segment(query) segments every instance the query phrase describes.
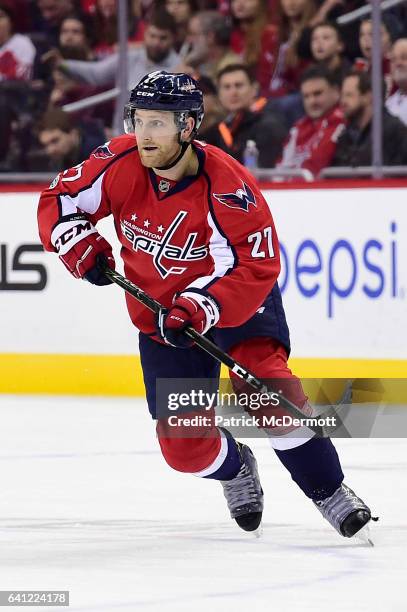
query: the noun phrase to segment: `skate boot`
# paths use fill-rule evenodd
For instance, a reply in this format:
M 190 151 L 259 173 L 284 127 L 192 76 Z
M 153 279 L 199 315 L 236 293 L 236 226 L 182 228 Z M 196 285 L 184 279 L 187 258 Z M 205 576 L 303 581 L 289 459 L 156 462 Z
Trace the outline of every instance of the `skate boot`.
M 371 511 L 366 505 L 349 487 L 342 483 L 340 487 L 335 491 L 333 495 L 323 500 L 313 502 L 324 517 L 341 535 L 348 538 L 352 537 L 362 529 L 371 519 Z
M 259 477 L 256 460 L 250 448 L 246 445 L 238 442 L 238 447 L 243 462 L 238 474 L 231 480 L 221 482 L 231 516 L 243 530 L 252 532 L 258 529 L 261 523 L 263 507 L 263 492 Z

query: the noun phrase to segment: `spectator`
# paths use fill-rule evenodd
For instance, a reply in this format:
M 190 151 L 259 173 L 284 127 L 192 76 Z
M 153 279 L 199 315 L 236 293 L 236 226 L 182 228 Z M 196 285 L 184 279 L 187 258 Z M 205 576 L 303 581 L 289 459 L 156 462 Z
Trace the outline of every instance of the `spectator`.
M 128 84 L 129 92 L 144 75 L 155 70 L 172 70 L 179 64 L 180 58 L 173 49 L 176 31 L 176 25 L 172 16 L 162 9 L 154 14 L 144 33 L 144 44 L 137 48 L 131 48 L 128 53 Z M 70 60 L 60 63 L 60 69 L 71 77 L 90 85 L 99 86 L 114 86 L 119 70 L 119 54 L 113 54 L 103 60 L 95 62 L 89 62 Z M 115 108 L 114 130 L 118 133 L 123 132 L 122 108 Z
M 330 24 L 336 24 L 338 18 L 342 15 L 348 13 L 365 4 L 364 0 L 315 0 L 316 11 L 308 23 L 303 29 L 297 44 L 297 53 L 300 58 L 312 60 L 311 43 L 311 38 L 312 30 L 318 25 L 329 23 Z M 355 21 L 347 24 L 341 24 L 340 29 L 342 42 L 346 40 L 346 55 L 350 54 L 351 57 L 356 57 L 360 52 L 358 42 L 358 38 L 359 24 Z
M 372 162 L 371 150 L 372 146 L 372 123 L 373 109 L 371 80 L 368 73 L 356 71 L 345 77 L 342 87 L 341 96 L 341 105 L 348 123 L 347 127 L 340 136 L 332 165 L 339 166 L 370 166 Z M 407 129 L 401 121 L 384 110 L 383 117 L 383 165 L 402 165 L 407 164 Z
M 352 64 L 360 54 L 359 35 L 360 25 L 360 21 L 356 20 L 343 24 L 341 22 L 340 29 L 345 46 L 345 54 Z M 331 11 L 328 12 L 325 18 L 320 21 L 323 21 L 336 22 L 340 16 L 351 12 L 355 10 L 366 6 L 366 0 L 340 0 Z M 319 21 L 313 22 L 312 20 L 312 26 L 317 25 Z M 319 9 L 315 17 L 318 18 Z
M 53 72 L 53 87 L 50 93 L 48 101 L 48 106 L 53 107 L 63 107 L 64 105 L 76 102 L 101 92 L 101 88 L 86 85 L 71 78 L 56 68 Z M 72 118 L 86 120 L 99 118 L 107 128 L 110 128 L 113 120 L 114 104 L 111 100 L 102 104 L 77 111 L 71 114 Z
M 231 38 L 231 48 L 236 54 L 240 55 L 244 62 L 253 67 L 258 59 L 260 52 L 261 39 L 265 28 L 270 21 L 269 6 L 268 0 L 231 0 L 230 9 L 234 25 Z
M 248 140 L 255 140 L 259 153 L 259 158 L 258 162 L 260 167 L 272 167 L 281 151 L 282 144 L 286 134 L 283 122 L 280 117 L 272 113 L 264 112 L 265 99 L 256 100 L 258 86 L 247 66 L 240 64 L 226 66 L 218 75 L 218 93 L 221 104 L 228 114 L 225 120 L 218 123 L 208 130 L 205 135 L 206 142 L 218 146 L 239 161 L 243 163 L 243 153 Z
M 324 22 L 314 26 L 311 32 L 311 48 L 312 56 L 316 63 L 327 67 L 331 72 L 338 85 L 340 86 L 345 75 L 349 73 L 351 68 L 350 62 L 342 56 L 344 49 L 344 45 L 339 28 L 334 23 Z
M 84 122 L 77 122 L 73 121 L 70 115 L 59 109 L 54 109 L 50 108 L 45 114 L 40 121 L 38 127 L 38 137 L 39 141 L 44 148 L 47 157 L 46 170 L 52 170 L 59 171 L 76 165 L 89 157 L 93 150 L 104 143 L 105 139 L 104 131 L 98 123 Z
M 386 100 L 386 108 L 391 114 L 397 117 L 407 126 L 407 38 L 403 38 L 396 41 L 393 46 L 391 54 L 391 73 L 393 85 L 396 89 L 392 95 Z
M 97 59 L 102 59 L 112 54 L 117 51 L 118 33 L 117 4 L 117 0 L 96 0 L 93 18 L 93 36 L 94 44 L 92 49 Z M 127 0 L 128 16 L 128 38 L 131 43 L 142 43 L 144 34 L 144 22 L 140 17 L 140 13 L 136 11 L 135 4 L 129 0 Z
M 361 20 L 359 34 L 359 43 L 363 58 L 360 59 L 360 67 L 362 67 L 362 63 L 364 63 L 364 69 L 370 69 L 372 54 L 373 38 L 372 34 L 373 28 L 371 19 Z M 383 58 L 388 59 L 391 48 L 391 38 L 389 30 L 384 21 L 382 21 L 381 28 L 381 42 Z
M 239 56 L 230 50 L 231 24 L 230 19 L 214 11 L 201 11 L 192 17 L 189 23 L 188 30 L 188 41 L 190 44 L 190 52 L 184 57 L 182 71 L 192 72 L 197 71 L 196 76 L 203 75 L 215 81 L 218 74 L 224 67 L 230 64 L 239 62 Z
M 205 114 L 199 130 L 199 138 L 205 140 L 205 135 L 208 130 L 223 119 L 225 114 L 220 104 L 215 84 L 209 77 L 201 76 L 197 81 L 200 90 L 202 91 L 203 95 Z
M 303 114 L 303 109 L 299 87 L 301 75 L 310 62 L 309 58 L 301 57 L 297 51 L 307 30 L 309 40 L 309 25 L 316 11 L 314 0 L 278 0 L 275 17 L 276 25 L 269 25 L 264 34 L 261 54 L 258 61 L 256 74 L 260 87 L 260 94 L 271 99 L 267 107 L 274 112 L 280 113 L 284 118 L 286 127 L 290 128 Z
M 9 170 L 8 163 L 10 156 L 10 148 L 13 141 L 13 131 L 19 114 L 24 114 L 27 108 L 27 96 L 28 82 L 31 76 L 32 68 L 35 56 L 35 48 L 27 36 L 14 32 L 15 24 L 15 13 L 9 4 L 5 2 L 0 2 L 0 135 L 0 157 L 1 171 Z
M 258 71 L 262 94 L 268 97 L 279 97 L 296 92 L 299 88 L 300 78 L 302 73 L 309 63 L 309 59 L 300 57 L 298 53 L 298 47 L 305 30 L 309 24 L 316 11 L 314 0 L 279 0 L 276 17 L 278 37 L 277 41 L 271 41 L 267 48 L 267 53 L 262 55 Z M 269 66 L 265 67 L 268 61 Z
M 85 21 L 79 16 L 72 15 L 64 19 L 61 24 L 58 42 L 58 46 L 46 52 L 40 59 L 44 63 L 49 62 L 50 67 L 53 68 L 64 59 L 74 59 L 88 61 L 93 59 L 90 42 L 90 36 Z
M 390 56 L 392 40 L 396 38 L 397 28 L 389 15 L 387 16 L 382 16 L 381 31 L 382 61 L 382 72 L 387 89 L 389 89 L 391 79 L 390 74 L 391 70 L 390 63 Z M 367 71 L 371 71 L 372 51 L 373 40 L 372 33 L 372 21 L 369 19 L 361 20 L 359 34 L 359 45 L 362 53 L 362 57 L 357 58 L 353 66 L 355 70 Z
M 64 18 L 75 12 L 75 4 L 74 0 L 37 0 L 37 5 L 40 13 L 34 28 L 37 33 L 39 32 L 43 34 L 50 46 L 57 46 L 60 26 Z
M 322 168 L 329 166 L 335 152 L 338 136 L 344 128 L 344 121 L 342 113 L 338 106 L 339 98 L 339 88 L 331 72 L 324 66 L 311 66 L 303 75 L 301 81 L 301 91 L 305 112 L 305 116 L 295 123 L 291 130 L 284 147 L 282 156 L 276 168 L 281 169 L 308 169 L 316 176 Z
M 14 13 L 8 4 L 4 2 L 0 2 L 0 81 L 13 80 L 17 80 L 28 81 L 31 77 L 31 73 L 35 55 L 35 48 L 28 37 L 18 33 L 14 33 Z
M 242 61 L 255 71 L 256 79 L 260 86 L 261 95 L 268 97 L 274 95 L 270 83 L 277 69 L 281 39 L 278 27 L 270 22 L 270 5 L 268 0 L 231 0 L 231 13 L 233 20 L 233 27 L 230 44 L 232 51 L 240 56 Z
M 87 29 L 87 25 L 84 20 L 77 16 L 73 15 L 64 19 L 61 24 L 59 38 L 59 46 L 62 57 L 74 59 L 72 56 L 75 54 L 80 55 L 77 59 L 82 59 L 89 60 L 93 59 L 93 54 L 91 50 L 91 46 L 90 35 Z
M 101 92 L 98 88 L 81 83 L 60 71 L 57 67 L 64 60 L 76 60 L 89 61 L 92 57 L 88 22 L 79 16 L 73 15 L 64 19 L 61 24 L 58 48 L 53 48 L 42 56 L 42 62 L 47 63 L 51 73 L 46 80 L 50 85 L 49 106 L 62 106 Z M 108 102 L 80 112 L 85 119 L 94 116 L 102 117 L 106 122 L 111 126 L 114 107 L 113 102 Z
M 49 100 L 49 106 L 60 106 L 77 101 L 95 93 L 96 93 L 96 89 L 91 87 L 82 85 L 59 70 L 55 69 L 53 72 L 53 87 L 50 93 Z
M 188 24 L 189 21 L 197 11 L 198 6 L 196 0 L 165 0 L 164 6 L 168 13 L 172 15 L 177 26 L 177 30 L 175 40 L 175 50 L 182 55 L 185 51 L 185 42 L 187 34 Z

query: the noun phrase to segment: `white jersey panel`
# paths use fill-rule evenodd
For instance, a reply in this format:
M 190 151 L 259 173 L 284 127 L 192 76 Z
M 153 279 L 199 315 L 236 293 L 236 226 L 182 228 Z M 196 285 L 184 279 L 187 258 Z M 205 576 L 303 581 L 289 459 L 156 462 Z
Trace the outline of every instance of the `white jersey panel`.
M 102 184 L 104 172 L 94 183 L 74 196 L 68 195 L 61 195 L 60 198 L 62 215 L 64 216 L 75 213 L 80 209 L 80 210 L 89 214 L 95 214 L 101 204 L 102 192 Z
M 212 231 L 212 234 L 209 241 L 209 252 L 214 262 L 214 270 L 212 274 L 198 279 L 189 285 L 188 288 L 204 289 L 214 279 L 223 277 L 228 271 L 230 269 L 234 267 L 236 260 L 232 249 L 228 243 L 227 239 L 219 232 L 210 212 L 208 212 L 207 221 Z

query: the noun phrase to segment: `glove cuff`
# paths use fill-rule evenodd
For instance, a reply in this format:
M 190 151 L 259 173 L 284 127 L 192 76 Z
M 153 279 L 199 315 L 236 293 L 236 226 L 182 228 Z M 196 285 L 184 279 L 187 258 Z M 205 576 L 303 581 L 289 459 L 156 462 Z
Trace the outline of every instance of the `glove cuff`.
M 73 214 L 62 217 L 53 230 L 51 236 L 51 242 L 55 248 L 59 256 L 63 256 L 77 243 L 84 238 L 92 234 L 97 233 L 96 229 L 86 216 L 81 214 Z
M 220 310 L 219 306 L 214 298 L 208 294 L 204 294 L 200 292 L 196 292 L 193 290 L 187 290 L 180 293 L 179 297 L 188 298 L 196 302 L 203 311 L 205 312 L 206 320 L 204 329 L 202 333 L 205 334 L 209 329 L 217 324 L 219 320 L 220 316 Z

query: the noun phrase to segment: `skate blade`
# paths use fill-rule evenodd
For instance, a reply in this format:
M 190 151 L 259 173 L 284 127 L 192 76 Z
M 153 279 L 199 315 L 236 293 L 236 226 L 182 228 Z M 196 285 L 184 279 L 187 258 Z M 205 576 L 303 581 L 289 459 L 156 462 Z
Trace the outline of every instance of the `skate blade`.
M 253 531 L 249 532 L 255 539 L 257 539 L 261 537 L 263 533 L 263 529 L 262 522 L 257 529 Z
M 354 537 L 363 543 L 367 546 L 369 546 L 374 547 L 374 543 L 372 539 L 371 538 L 370 527 L 368 522 L 364 527 L 355 534 Z

